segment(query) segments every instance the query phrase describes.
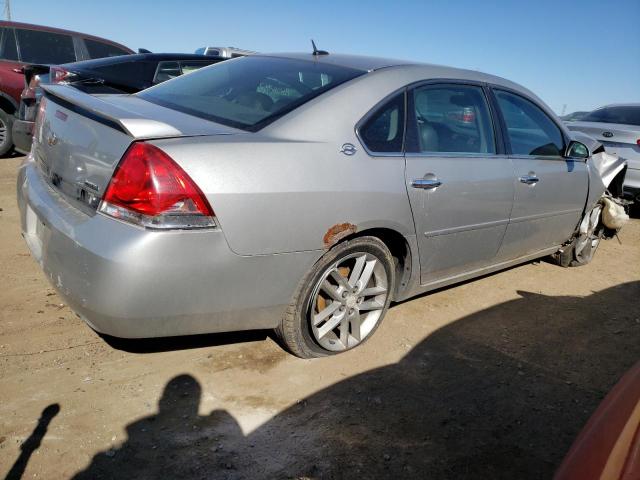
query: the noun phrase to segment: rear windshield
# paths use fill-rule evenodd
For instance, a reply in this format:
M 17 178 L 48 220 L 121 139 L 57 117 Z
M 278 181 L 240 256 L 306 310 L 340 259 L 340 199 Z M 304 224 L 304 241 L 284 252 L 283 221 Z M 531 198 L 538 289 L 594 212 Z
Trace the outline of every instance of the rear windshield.
M 582 121 L 613 123 L 640 126 L 640 106 L 617 106 L 613 107 L 605 107 L 589 113 L 580 119 Z
M 309 61 L 269 57 L 250 56 L 223 62 L 177 78 L 136 94 L 146 100 L 179 111 L 230 126 L 250 131 L 257 131 L 272 121 L 334 87 L 365 73 L 364 71 Z

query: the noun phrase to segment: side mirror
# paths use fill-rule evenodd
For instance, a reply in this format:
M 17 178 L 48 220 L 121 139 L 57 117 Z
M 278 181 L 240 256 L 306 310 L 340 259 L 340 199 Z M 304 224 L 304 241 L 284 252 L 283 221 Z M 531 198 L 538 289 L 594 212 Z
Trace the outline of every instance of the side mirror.
M 580 142 L 576 141 L 571 141 L 567 148 L 565 157 L 570 158 L 574 158 L 586 160 L 590 155 L 590 153 L 586 145 Z

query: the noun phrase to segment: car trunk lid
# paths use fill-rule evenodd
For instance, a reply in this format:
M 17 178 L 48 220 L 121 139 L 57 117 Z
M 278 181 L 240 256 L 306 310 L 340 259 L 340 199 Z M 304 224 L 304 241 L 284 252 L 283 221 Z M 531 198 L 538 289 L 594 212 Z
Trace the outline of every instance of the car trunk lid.
M 72 204 L 89 213 L 94 213 L 119 161 L 133 141 L 174 137 L 235 134 L 237 130 L 150 103 L 134 96 L 124 95 L 92 96 L 67 86 L 45 86 L 46 96 L 41 105 L 34 134 L 33 155 L 41 171 L 51 186 L 64 194 Z

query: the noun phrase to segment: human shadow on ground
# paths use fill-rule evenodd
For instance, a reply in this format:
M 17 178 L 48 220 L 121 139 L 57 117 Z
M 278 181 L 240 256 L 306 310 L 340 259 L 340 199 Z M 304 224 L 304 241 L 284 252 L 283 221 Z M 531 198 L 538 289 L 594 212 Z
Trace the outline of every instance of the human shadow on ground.
M 583 425 L 610 388 L 640 357 L 640 282 L 630 282 L 583 297 L 554 297 L 520 291 L 520 298 L 480 311 L 443 327 L 416 346 L 397 364 L 368 371 L 330 386 L 282 412 L 246 436 L 228 412 L 217 410 L 203 416 L 198 415 L 201 387 L 194 378 L 184 374 L 168 382 L 160 400 L 158 413 L 127 425 L 128 440 L 118 448 L 100 453 L 75 479 L 126 478 L 185 478 L 208 479 L 317 478 L 550 479 Z M 261 396 L 261 387 L 259 383 L 246 395 Z M 345 361 L 358 352 L 345 353 Z
M 60 411 L 60 406 L 56 403 L 48 406 L 43 410 L 35 428 L 29 437 L 21 444 L 20 448 L 21 452 L 6 476 L 4 480 L 17 480 L 21 479 L 30 458 L 35 451 L 40 447 L 42 440 L 46 433 L 49 425 L 52 420 Z

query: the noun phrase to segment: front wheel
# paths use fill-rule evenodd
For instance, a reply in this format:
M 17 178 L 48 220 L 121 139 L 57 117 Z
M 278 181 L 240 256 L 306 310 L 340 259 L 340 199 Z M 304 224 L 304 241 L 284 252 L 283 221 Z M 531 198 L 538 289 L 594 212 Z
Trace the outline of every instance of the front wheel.
M 325 254 L 311 269 L 302 281 L 277 330 L 278 337 L 289 351 L 302 358 L 311 358 L 334 354 L 354 348 L 370 337 L 380 324 L 389 307 L 395 283 L 395 274 L 393 257 L 384 243 L 376 237 L 364 236 L 337 245 Z

